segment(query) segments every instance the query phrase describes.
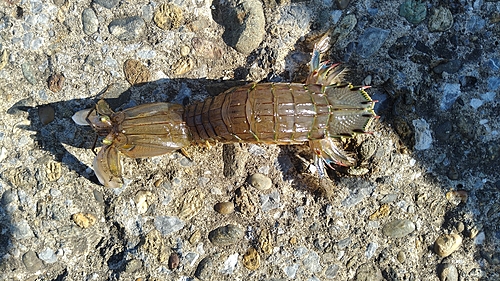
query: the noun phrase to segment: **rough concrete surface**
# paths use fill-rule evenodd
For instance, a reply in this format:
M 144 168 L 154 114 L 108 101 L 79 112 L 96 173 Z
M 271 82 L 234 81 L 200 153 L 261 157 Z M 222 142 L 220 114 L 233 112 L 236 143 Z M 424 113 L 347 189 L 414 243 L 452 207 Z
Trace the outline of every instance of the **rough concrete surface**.
M 444 280 L 500 280 L 500 105 L 500 2 L 479 0 L 441 1 L 391 0 L 232 1 L 176 0 L 169 2 L 129 1 L 4 0 L 0 1 L 0 280 Z M 101 96 L 118 110 L 145 103 L 165 101 L 183 104 L 196 102 L 251 81 L 278 82 L 304 81 L 313 44 L 329 30 L 333 45 L 324 58 L 345 64 L 350 70 L 346 79 L 358 85 L 370 85 L 369 94 L 378 102 L 375 110 L 380 117 L 369 129 L 374 133 L 340 141 L 358 160 L 356 167 L 329 169 L 327 178 L 319 179 L 306 146 L 231 144 L 187 148 L 190 159 L 177 152 L 159 157 L 123 160 L 125 186 L 116 189 L 100 186 L 91 168 L 95 135 L 90 127 L 78 126 L 70 119 L 76 111 L 92 107 Z

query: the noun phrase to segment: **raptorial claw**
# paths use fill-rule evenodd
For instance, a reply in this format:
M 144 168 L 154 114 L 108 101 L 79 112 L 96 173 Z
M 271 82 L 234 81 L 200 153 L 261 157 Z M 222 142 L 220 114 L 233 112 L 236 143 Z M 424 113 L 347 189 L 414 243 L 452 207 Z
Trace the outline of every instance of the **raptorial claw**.
M 121 187 L 123 183 L 122 180 L 122 168 L 119 153 L 117 148 L 113 145 L 104 145 L 99 152 L 95 158 L 93 162 L 93 167 L 95 174 L 101 184 L 102 183 L 105 187 L 117 188 Z

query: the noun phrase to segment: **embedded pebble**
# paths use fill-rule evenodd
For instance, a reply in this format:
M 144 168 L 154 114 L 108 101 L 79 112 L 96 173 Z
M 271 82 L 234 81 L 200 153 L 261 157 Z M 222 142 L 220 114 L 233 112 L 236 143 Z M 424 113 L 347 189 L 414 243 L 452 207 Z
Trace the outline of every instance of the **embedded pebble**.
M 235 203 L 237 207 L 238 211 L 245 215 L 250 216 L 254 215 L 257 211 L 256 202 L 257 201 L 254 197 L 254 195 L 249 192 L 243 186 L 239 188 L 238 188 L 235 193 Z
M 58 92 L 62 89 L 65 79 L 64 75 L 61 73 L 58 73 L 51 75 L 48 80 L 48 88 L 53 92 Z
M 190 244 L 195 245 L 201 238 L 201 234 L 200 230 L 196 230 L 190 237 L 189 240 Z
M 152 199 L 153 194 L 149 191 L 143 190 L 141 190 L 136 193 L 134 200 L 137 209 L 139 214 L 145 214 L 147 210 Z
M 298 270 L 299 265 L 295 263 L 294 264 L 287 266 L 283 267 L 283 270 L 286 275 L 290 278 L 292 279 L 296 277 L 295 276 Z
M 263 212 L 267 212 L 271 210 L 276 209 L 280 207 L 280 195 L 278 191 L 276 191 L 269 194 L 260 195 L 260 199 L 261 207 Z
M 180 52 L 181 56 L 185 57 L 186 56 L 191 52 L 191 50 L 188 46 L 184 45 L 182 47 L 181 45 Z
M 26 268 L 29 272 L 35 272 L 42 269 L 43 268 L 43 264 L 42 260 L 39 259 L 37 255 L 34 251 L 31 250 L 27 252 L 22 256 L 22 261 Z
M 136 85 L 140 84 L 145 83 L 151 80 L 151 74 L 148 68 L 141 63 L 140 61 L 133 59 L 127 59 L 129 60 L 125 61 L 123 69 L 124 69 L 125 78 L 126 78 L 128 82 L 132 85 Z
M 401 238 L 411 233 L 415 230 L 415 225 L 412 221 L 405 219 L 398 219 L 400 220 L 395 220 L 391 222 L 390 222 L 383 226 L 382 231 L 384 235 L 394 238 Z
M 138 271 L 142 266 L 142 261 L 137 259 L 133 259 L 129 261 L 128 261 L 126 265 L 125 266 L 125 272 L 130 273 L 132 273 Z
M 443 94 L 440 104 L 440 109 L 443 110 L 447 110 L 451 108 L 451 107 L 455 102 L 461 94 L 460 85 L 461 84 L 457 84 L 445 83 L 442 88 L 441 90 Z
M 39 258 L 45 262 L 48 263 L 54 263 L 57 261 L 57 257 L 54 251 L 50 248 L 47 248 L 45 249 L 39 253 Z
M 273 250 L 272 242 L 272 238 L 271 234 L 268 229 L 263 229 L 260 234 L 259 237 L 259 244 L 260 248 L 264 253 L 269 255 L 272 254 Z
M 114 7 L 118 4 L 120 0 L 93 0 L 93 2 L 98 4 L 108 9 L 112 9 Z
M 179 265 L 180 261 L 179 259 L 179 255 L 176 253 L 172 253 L 169 257 L 168 262 L 168 266 L 170 270 L 172 270 L 176 269 Z
M 94 225 L 97 220 L 96 218 L 93 214 L 87 213 L 77 213 L 72 215 L 72 219 L 75 223 L 77 225 L 82 228 L 87 228 L 93 225 Z
M 417 119 L 412 121 L 413 125 L 415 129 L 415 144 L 414 146 L 415 150 L 426 150 L 430 148 L 432 144 L 433 140 L 429 126 L 425 119 Z
M 426 4 L 425 1 L 421 2 L 418 0 L 406 0 L 400 5 L 399 14 L 399 15 L 403 17 L 409 22 L 413 24 L 418 24 L 424 20 L 426 16 L 427 12 Z
M 158 7 L 154 14 L 153 20 L 158 27 L 164 30 L 168 30 L 175 29 L 179 28 L 183 22 L 183 17 L 182 10 L 177 6 L 173 4 L 168 3 L 164 3 Z
M 7 50 L 4 49 L 0 54 L 0 70 L 1 70 L 7 65 L 8 61 L 8 54 Z
M 264 175 L 259 173 L 255 173 L 249 177 L 248 181 L 250 184 L 251 185 L 259 190 L 264 191 L 270 189 L 272 186 L 272 180 L 268 177 Z
M 374 281 L 380 281 L 384 280 L 382 274 L 380 270 L 375 264 L 369 263 L 365 263 L 358 267 L 355 278 L 354 280 L 361 281 L 367 280 Z
M 459 248 L 462 242 L 462 239 L 460 235 L 456 234 L 445 234 L 438 237 L 434 244 L 434 249 L 437 254 L 442 257 L 446 257 L 450 255 Z
M 54 108 L 52 106 L 48 105 L 38 106 L 38 115 L 42 124 L 42 125 L 46 125 L 50 123 L 54 120 L 55 114 Z
M 211 271 L 212 267 L 212 259 L 209 257 L 205 257 L 205 258 L 201 260 L 197 267 L 195 272 L 195 276 L 199 279 L 203 281 L 204 280 L 211 280 L 212 275 Z
M 237 242 L 244 237 L 244 231 L 235 225 L 229 224 L 228 225 L 217 228 L 213 230 L 209 233 L 209 240 L 215 245 L 221 246 L 225 246 L 233 244 Z
M 441 281 L 458 281 L 459 276 L 457 268 L 452 264 L 447 263 L 440 265 L 439 277 Z
M 230 214 L 234 212 L 234 203 L 230 202 L 218 202 L 214 207 L 215 211 L 222 214 Z
M 82 22 L 83 30 L 86 35 L 91 35 L 97 32 L 98 30 L 99 25 L 99 21 L 93 9 L 89 8 L 87 8 L 83 10 L 82 15 Z
M 257 0 L 248 0 L 238 1 L 232 0 L 224 3 L 228 6 L 217 5 L 215 8 L 218 15 L 224 19 L 223 22 L 225 29 L 223 36 L 225 42 L 242 54 L 249 54 L 260 45 L 265 34 L 265 18 L 262 3 Z
M 123 41 L 130 41 L 138 39 L 145 33 L 146 29 L 146 25 L 144 21 L 141 17 L 137 16 L 130 17 L 112 20 L 108 27 L 111 34 L 115 36 L 118 40 Z
M 403 251 L 399 251 L 397 255 L 397 259 L 400 263 L 404 263 L 406 259 L 406 255 Z
M 185 223 L 181 220 L 176 217 L 166 216 L 156 216 L 154 220 L 154 224 L 156 228 L 161 234 L 162 236 L 166 236 L 172 233 L 180 230 L 184 227 Z
M 186 254 L 185 255 L 183 258 L 189 266 L 194 266 L 194 264 L 199 257 L 200 255 L 197 253 L 190 252 Z
M 446 193 L 446 199 L 451 203 L 454 205 L 458 205 L 461 203 L 466 203 L 468 198 L 468 192 L 464 190 L 453 190 Z
M 247 269 L 251 270 L 255 270 L 259 268 L 260 264 L 260 256 L 258 252 L 255 248 L 251 247 L 253 248 L 249 248 L 247 251 L 243 256 L 243 261 L 242 259 L 243 264 Z
M 62 175 L 62 171 L 61 164 L 60 162 L 50 161 L 46 163 L 46 170 L 45 170 L 47 178 L 50 181 L 57 181 Z
M 32 67 L 28 62 L 21 64 L 21 68 L 23 75 L 30 84 L 35 85 L 37 81 L 34 73 L 33 72 Z
M 369 243 L 365 252 L 365 255 L 367 259 L 370 259 L 375 253 L 378 247 L 378 244 L 374 242 L 370 243 Z
M 434 131 L 434 134 L 438 140 L 444 142 L 448 141 L 452 131 L 452 123 L 449 121 L 445 121 L 436 127 Z
M 194 61 L 190 58 L 181 58 L 172 66 L 172 70 L 175 75 L 182 75 L 190 71 L 194 66 Z
M 35 236 L 30 226 L 26 220 L 24 220 L 17 222 L 13 222 L 14 229 L 12 233 L 12 236 L 16 239 L 21 240 L 33 237 Z
M 329 265 L 325 271 L 325 277 L 328 279 L 334 279 L 338 272 L 340 267 L 336 264 L 331 264 L 333 265 Z
M 223 266 L 223 267 L 219 272 L 225 275 L 229 275 L 233 273 L 236 268 L 236 267 L 238 260 L 239 255 L 240 254 L 236 253 L 231 255 L 224 261 Z
M 205 194 L 198 189 L 193 189 L 182 196 L 179 200 L 183 200 L 180 203 L 180 208 L 179 217 L 185 220 L 188 220 L 195 216 L 204 206 L 204 202 Z
M 331 37 L 331 42 L 332 46 L 335 42 L 341 41 L 347 37 L 357 24 L 357 20 L 354 14 L 348 14 L 343 17 L 343 18 L 333 31 Z
M 222 49 L 215 45 L 215 43 L 207 40 L 196 37 L 194 37 L 191 41 L 193 48 L 198 56 L 209 59 L 213 59 L 217 60 L 221 58 L 222 56 Z
M 320 264 L 320 257 L 316 252 L 312 251 L 310 251 L 307 255 L 302 261 L 302 265 L 303 264 L 305 269 L 311 272 L 316 273 L 321 271 L 322 269 L 321 265 Z
M 444 62 L 439 64 L 433 68 L 433 72 L 437 74 L 440 74 L 444 72 L 451 74 L 457 73 L 461 68 L 463 63 L 462 62 L 461 60 L 455 59 L 453 60 L 446 61 Z
M 150 254 L 155 257 L 158 261 L 162 263 L 168 259 L 167 253 L 170 251 L 165 242 L 165 241 L 158 230 L 154 229 L 148 233 L 145 238 L 144 242 L 140 247 L 142 251 Z
M 379 209 L 371 215 L 369 216 L 369 220 L 374 220 L 382 218 L 388 216 L 390 212 L 390 206 L 387 204 L 382 204 Z
M 364 33 L 359 37 L 358 41 L 357 52 L 361 57 L 365 58 L 369 57 L 379 50 L 381 46 L 382 46 L 389 35 L 390 31 L 374 27 L 370 27 L 365 29 Z
M 453 16 L 450 10 L 444 7 L 438 7 L 433 9 L 433 12 L 429 19 L 428 24 L 428 28 L 430 32 L 440 32 L 445 31 L 451 28 L 453 24 Z

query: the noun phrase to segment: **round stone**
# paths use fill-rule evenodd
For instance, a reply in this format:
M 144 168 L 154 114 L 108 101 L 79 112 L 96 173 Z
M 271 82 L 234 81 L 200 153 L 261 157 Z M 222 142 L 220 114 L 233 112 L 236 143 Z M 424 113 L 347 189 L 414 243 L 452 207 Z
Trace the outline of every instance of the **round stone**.
M 97 32 L 98 31 L 99 23 L 97 16 L 94 11 L 94 10 L 90 8 L 87 8 L 83 10 L 82 15 L 82 22 L 83 30 L 86 35 L 91 35 Z
M 395 220 L 386 224 L 383 228 L 382 230 L 384 234 L 385 235 L 394 238 L 400 238 L 405 236 L 409 234 L 415 230 L 415 224 L 409 220 L 405 219 L 400 219 L 402 220 Z
M 169 257 L 168 262 L 168 266 L 170 270 L 176 269 L 179 265 L 180 262 L 179 257 L 177 253 L 172 253 Z
M 272 182 L 270 178 L 262 174 L 258 173 L 256 173 L 249 177 L 249 178 L 248 182 L 254 187 L 262 191 L 270 189 L 272 186 Z
M 214 207 L 215 211 L 216 211 L 221 214 L 229 214 L 234 212 L 234 203 L 232 202 L 218 202 Z
M 450 255 L 459 248 L 462 242 L 462 239 L 460 235 L 456 234 L 446 234 L 438 237 L 434 244 L 434 249 L 437 254 L 441 257 L 446 257 Z
M 237 226 L 236 225 L 228 224 L 228 225 L 220 227 L 216 229 L 211 231 L 209 234 L 209 239 L 213 244 L 221 246 L 224 246 L 233 244 L 242 239 L 244 235 L 244 231 Z

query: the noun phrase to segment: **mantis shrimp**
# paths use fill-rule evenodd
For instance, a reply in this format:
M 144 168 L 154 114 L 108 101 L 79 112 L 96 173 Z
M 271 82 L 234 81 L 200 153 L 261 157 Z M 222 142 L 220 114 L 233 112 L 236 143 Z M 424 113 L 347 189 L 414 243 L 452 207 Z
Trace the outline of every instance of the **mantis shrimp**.
M 123 183 L 120 155 L 136 158 L 157 156 L 186 148 L 191 145 L 210 145 L 218 142 L 225 143 L 241 142 L 286 145 L 308 143 L 314 154 L 315 164 L 319 166 L 320 176 L 324 175 L 324 164 L 350 166 L 355 165 L 355 160 L 335 144 L 333 138 L 352 137 L 356 134 L 365 133 L 373 119 L 377 117 L 373 109 L 375 103 L 366 92 L 367 86 L 357 86 L 344 82 L 345 68 L 340 65 L 327 62 L 320 62 L 320 55 L 329 48 L 329 37 L 325 37 L 315 44 L 310 64 L 310 72 L 305 83 L 253 83 L 243 86 L 231 88 L 217 96 L 184 107 L 178 104 L 160 102 L 140 105 L 115 113 L 104 100 L 98 101 L 95 108 L 82 110 L 73 115 L 73 120 L 80 125 L 90 125 L 99 135 L 104 136 L 103 144 L 92 165 L 99 182 L 108 187 L 120 187 Z

